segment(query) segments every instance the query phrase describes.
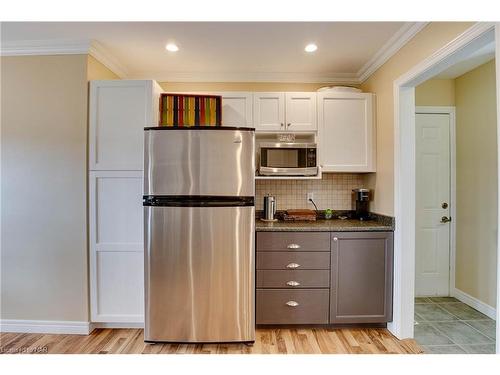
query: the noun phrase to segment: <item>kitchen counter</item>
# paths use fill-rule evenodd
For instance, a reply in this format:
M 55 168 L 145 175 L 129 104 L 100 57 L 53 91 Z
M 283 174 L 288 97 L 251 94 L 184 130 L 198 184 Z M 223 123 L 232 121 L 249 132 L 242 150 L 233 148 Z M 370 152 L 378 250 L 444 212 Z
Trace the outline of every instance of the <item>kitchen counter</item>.
M 257 218 L 255 227 L 257 232 L 262 231 L 316 231 L 339 232 L 356 232 L 379 231 L 394 231 L 393 220 L 384 220 L 378 219 L 362 221 L 351 219 L 340 220 L 342 219 L 331 219 L 329 220 L 321 219 L 314 221 L 287 221 L 265 222 Z

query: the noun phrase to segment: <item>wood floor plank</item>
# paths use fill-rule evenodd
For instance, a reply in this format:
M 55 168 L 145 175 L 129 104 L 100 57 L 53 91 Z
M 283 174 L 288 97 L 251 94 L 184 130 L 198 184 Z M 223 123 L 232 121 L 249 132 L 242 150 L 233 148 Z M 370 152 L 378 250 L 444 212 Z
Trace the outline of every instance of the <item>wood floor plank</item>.
M 148 344 L 143 341 L 143 329 L 96 329 L 89 335 L 0 333 L 0 353 L 28 353 L 37 352 L 36 348 L 46 348 L 48 353 L 70 353 L 117 354 L 121 353 L 168 354 L 317 354 L 377 353 L 382 354 L 421 354 L 424 350 L 413 340 L 397 340 L 387 329 L 381 328 L 260 328 L 256 330 L 256 340 L 253 346 L 246 345 L 242 343 L 225 344 L 184 344 L 168 343 Z

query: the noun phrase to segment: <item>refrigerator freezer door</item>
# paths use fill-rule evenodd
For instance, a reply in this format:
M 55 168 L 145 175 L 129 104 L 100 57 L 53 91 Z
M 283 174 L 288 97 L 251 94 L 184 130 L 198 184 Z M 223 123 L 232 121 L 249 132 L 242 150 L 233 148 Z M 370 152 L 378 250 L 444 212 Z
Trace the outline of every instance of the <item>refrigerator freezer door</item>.
M 195 195 L 218 196 L 254 196 L 255 154 L 254 147 L 254 131 L 234 130 L 226 130 L 220 128 L 216 130 L 145 130 L 144 195 Z
M 144 207 L 146 228 L 145 239 L 145 294 L 146 298 L 145 315 L 145 341 L 190 342 L 223 342 L 254 341 L 254 214 L 254 207 L 150 207 Z

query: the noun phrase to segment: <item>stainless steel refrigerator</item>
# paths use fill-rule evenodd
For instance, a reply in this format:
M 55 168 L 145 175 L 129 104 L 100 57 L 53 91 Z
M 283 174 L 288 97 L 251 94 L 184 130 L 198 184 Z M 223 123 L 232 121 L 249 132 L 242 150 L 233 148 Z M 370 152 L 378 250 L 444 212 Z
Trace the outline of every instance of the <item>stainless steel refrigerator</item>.
M 145 267 L 145 328 L 144 337 L 146 342 L 251 342 L 255 340 L 254 275 L 254 233 L 255 217 L 254 198 L 255 152 L 254 129 L 225 127 L 209 128 L 180 128 L 156 127 L 145 128 L 144 185 Z

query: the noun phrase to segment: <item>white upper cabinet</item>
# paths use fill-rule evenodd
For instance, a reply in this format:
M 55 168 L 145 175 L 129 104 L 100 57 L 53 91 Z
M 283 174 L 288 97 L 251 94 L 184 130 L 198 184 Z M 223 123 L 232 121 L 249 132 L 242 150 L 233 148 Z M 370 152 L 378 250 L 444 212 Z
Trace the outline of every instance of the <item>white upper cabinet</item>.
M 254 126 L 256 130 L 269 131 L 285 131 L 285 94 L 281 92 L 256 92 L 253 94 L 254 102 L 253 110 L 254 116 Z
M 155 81 L 146 80 L 109 80 L 107 81 L 91 81 L 90 86 L 89 137 L 89 170 L 143 170 L 143 127 L 158 125 L 159 99 L 160 88 Z
M 220 92 L 213 94 L 222 96 L 222 126 L 252 127 L 253 125 L 252 113 L 253 101 L 253 96 L 251 92 Z
M 320 162 L 323 172 L 374 172 L 376 168 L 376 142 L 374 114 L 374 95 L 369 93 L 324 93 L 318 93 L 318 114 Z
M 310 131 L 315 132 L 317 129 L 317 119 L 316 96 L 316 92 L 292 92 L 282 93 L 266 92 L 254 93 L 254 127 L 259 131 Z
M 286 130 L 289 131 L 317 131 L 317 122 L 316 93 L 312 92 L 288 92 L 285 94 L 286 102 L 285 108 Z

